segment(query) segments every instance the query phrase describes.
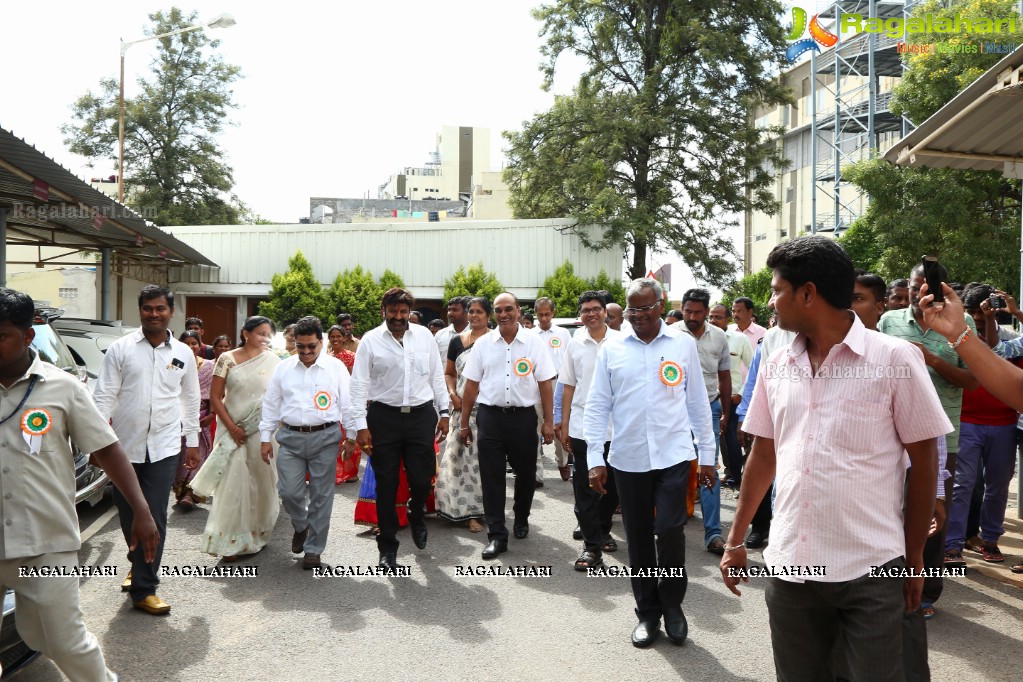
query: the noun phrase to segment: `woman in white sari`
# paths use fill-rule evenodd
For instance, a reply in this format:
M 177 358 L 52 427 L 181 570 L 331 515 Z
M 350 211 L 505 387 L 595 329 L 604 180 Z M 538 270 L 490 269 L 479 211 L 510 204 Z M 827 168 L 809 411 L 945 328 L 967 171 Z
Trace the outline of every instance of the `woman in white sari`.
M 211 387 L 210 401 L 218 423 L 213 451 L 192 483 L 192 489 L 201 495 L 214 495 L 213 507 L 203 535 L 201 550 L 229 561 L 258 552 L 265 546 L 271 535 L 279 514 L 276 468 L 262 461 L 258 431 L 263 397 L 274 369 L 280 360 L 269 348 L 275 332 L 274 325 L 268 318 L 256 316 L 247 319 L 241 333 L 242 345 L 218 358 Z

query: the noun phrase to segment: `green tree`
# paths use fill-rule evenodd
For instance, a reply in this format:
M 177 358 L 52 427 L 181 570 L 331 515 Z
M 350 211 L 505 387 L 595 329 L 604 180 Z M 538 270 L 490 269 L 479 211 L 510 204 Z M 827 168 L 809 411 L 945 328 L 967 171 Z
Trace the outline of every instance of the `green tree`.
M 334 324 L 337 313 L 346 312 L 353 316 L 355 336 L 360 336 L 381 323 L 380 308 L 381 289 L 370 272 L 358 266 L 338 274 L 326 294 L 330 315 L 330 324 Z M 388 270 L 386 277 L 398 277 Z
M 268 317 L 280 327 L 293 323 L 303 316 L 312 315 L 324 320 L 328 313 L 327 300 L 322 286 L 315 276 L 311 265 L 300 249 L 288 262 L 289 268 L 287 272 L 273 275 L 268 300 L 259 303 L 259 314 Z
M 378 282 L 379 295 L 377 303 L 379 304 L 380 300 L 385 292 L 392 288 L 405 288 L 404 279 L 389 269 L 385 269 Z
M 724 290 L 720 302 L 730 309 L 735 299 L 741 297 L 747 297 L 754 301 L 755 313 L 761 325 L 766 327 L 771 313 L 768 303 L 771 296 L 771 282 L 773 274 L 771 268 L 765 267 L 763 269 L 745 276 Z
M 228 110 L 236 106 L 232 100 L 232 85 L 240 76 L 240 68 L 226 63 L 216 51 L 220 41 L 210 40 L 202 29 L 158 39 L 157 55 L 151 62 L 148 75 L 138 79 L 140 95 L 125 100 L 124 133 L 124 191 L 126 203 L 139 211 L 156 209 L 154 221 L 159 225 L 238 224 L 248 211 L 232 192 L 233 174 L 217 141 L 227 121 Z M 69 150 L 94 161 L 118 158 L 118 78 L 108 77 L 100 81 L 98 94 L 89 90 L 71 105 L 74 123 L 61 127 Z M 197 12 L 186 14 L 176 7 L 149 15 L 151 23 L 145 35 L 158 35 L 198 23 Z
M 953 281 L 988 281 L 1015 292 L 1018 287 L 1020 203 L 1020 182 L 1006 179 L 1001 173 L 938 168 L 894 166 L 876 159 L 855 164 L 845 171 L 848 179 L 869 194 L 871 204 L 841 240 L 858 266 L 874 271 L 888 281 L 906 276 L 924 253 L 939 256 Z M 914 35 L 917 42 L 951 44 L 947 50 L 907 55 L 905 75 L 894 89 L 891 108 L 919 125 L 994 64 L 1004 55 L 967 51 L 976 48 L 978 36 L 968 34 L 931 33 Z M 1016 17 L 1017 32 L 996 34 L 998 43 L 1023 43 L 1023 24 L 1015 0 L 957 0 L 950 2 L 927 1 L 914 7 L 914 17 L 929 13 L 936 19 L 955 16 L 1000 19 Z
M 558 0 L 533 11 L 542 25 L 544 89 L 551 88 L 558 58 L 567 51 L 585 59 L 585 71 L 570 96 L 557 97 L 552 108 L 523 123 L 522 131 L 507 132 L 509 165 L 504 172 L 515 217 L 545 218 L 570 216 L 578 219 L 576 231 L 586 246 L 598 249 L 632 247 L 631 278 L 646 274 L 648 252 L 663 247 L 678 253 L 698 278 L 717 284 L 732 280 L 737 256 L 726 233 L 745 211 L 757 210 L 772 214 L 778 209 L 771 190 L 775 180 L 767 165 L 784 166 L 777 144 L 767 144 L 780 130 L 756 126 L 754 109 L 793 101 L 791 94 L 774 75 L 785 51 L 785 32 L 778 21 L 783 9 L 775 0 L 723 3 L 669 2 L 665 0 Z M 590 231 L 595 224 L 601 233 L 595 238 Z
M 501 293 L 505 291 L 504 287 L 494 274 L 485 270 L 482 263 L 478 263 L 466 269 L 463 265 L 456 271 L 453 276 L 445 281 L 443 297 L 445 302 L 454 296 L 485 296 L 492 302 Z
M 577 313 L 579 294 L 591 288 L 591 284 L 575 274 L 573 265 L 567 259 L 562 265 L 555 269 L 554 273 L 547 277 L 537 293 L 537 298 L 547 296 L 554 302 L 555 309 L 554 313 L 555 317 L 575 317 Z
M 620 278 L 615 280 L 611 279 L 603 268 L 597 277 L 590 279 L 587 288 L 598 291 L 603 290 L 608 291 L 611 295 L 610 299 L 607 303 L 616 302 L 624 308 L 626 304 L 626 289 Z

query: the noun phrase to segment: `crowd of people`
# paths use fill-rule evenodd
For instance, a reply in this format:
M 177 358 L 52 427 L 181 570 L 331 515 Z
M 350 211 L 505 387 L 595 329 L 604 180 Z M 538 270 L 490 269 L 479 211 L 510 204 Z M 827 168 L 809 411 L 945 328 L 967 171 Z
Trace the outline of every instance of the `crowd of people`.
M 357 339 L 351 315 L 343 314 L 325 331 L 318 317 L 304 317 L 283 329 L 285 348 L 273 349 L 276 324 L 266 317 L 248 317 L 235 344 L 223 336 L 205 345 L 202 320 L 189 318 L 179 339 L 170 334 L 175 298 L 168 288 L 148 287 L 139 294 L 140 329 L 112 343 L 106 354 L 93 395 L 31 351 L 33 301 L 17 291 L 0 289 L 0 382 L 18 406 L 0 425 L 18 452 L 38 452 L 44 433 L 48 449 L 72 439 L 90 449 L 111 478 L 131 569 L 122 586 L 135 608 L 159 616 L 172 608 L 156 594 L 169 509 L 212 504 L 199 549 L 228 563 L 259 553 L 271 539 L 282 505 L 292 527 L 291 549 L 305 569 L 320 569 L 330 530 L 335 485 L 360 483 L 354 522 L 372 527 L 383 572 L 399 573 L 399 530 L 407 525 L 415 548 L 427 547 L 429 513 L 487 537 L 479 557 L 492 561 L 529 536 L 532 501 L 543 480 L 543 446 L 554 444 L 554 465 L 574 490 L 578 571 L 598 571 L 618 545 L 610 530 L 620 512 L 636 608 L 631 644 L 646 648 L 663 632 L 677 645 L 688 638 L 685 526 L 700 508 L 705 551 L 719 555 L 723 581 L 736 595 L 749 574 L 747 549 L 760 550 L 772 577 L 766 593 L 776 668 L 781 679 L 927 679 L 926 620 L 935 616 L 945 568 L 961 568 L 966 550 L 993 564 L 1005 561 L 999 547 L 1017 446 L 1023 448 L 1023 339 L 998 323 L 998 313 L 1023 318 L 1015 299 L 986 283 L 943 287 L 944 303 L 934 304 L 920 267 L 887 286 L 879 276 L 857 270 L 837 242 L 808 236 L 775 247 L 767 261 L 773 272 L 768 329 L 755 322 L 755 302 L 741 297 L 724 306 L 699 287 L 684 292 L 680 309 L 667 311 L 661 284 L 645 277 L 629 284 L 624 309 L 604 291 L 586 291 L 578 297 L 579 328 L 573 334 L 553 324 L 555 304 L 540 297 L 529 327 L 514 294 L 447 300 L 447 323 L 423 325 L 411 292 L 393 287 L 380 300 L 382 323 Z M 32 483 L 52 505 L 27 505 L 33 528 L 52 529 L 18 545 L 7 530 L 0 582 L 28 595 L 41 586 L 11 576 L 17 564 L 73 564 L 80 543 L 64 463 L 39 457 L 11 474 Z M 80 615 L 76 580 L 30 606 L 22 636 L 75 680 L 115 679 Z M 739 503 L 730 529 L 721 524 L 721 486 L 735 492 Z M 511 529 L 507 517 L 507 473 L 514 475 Z M 878 570 L 894 579 L 868 579 Z

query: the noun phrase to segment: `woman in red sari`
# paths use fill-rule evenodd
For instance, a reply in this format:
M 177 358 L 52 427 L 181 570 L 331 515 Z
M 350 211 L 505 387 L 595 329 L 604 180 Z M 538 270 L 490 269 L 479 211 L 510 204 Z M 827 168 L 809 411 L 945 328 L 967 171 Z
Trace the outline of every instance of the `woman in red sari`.
M 361 460 L 361 451 L 356 445 L 354 453 L 347 461 L 343 457 L 343 445 L 347 435 L 342 425 L 337 457 L 335 482 L 337 486 L 346 482 L 359 481 L 359 468 Z M 328 330 L 328 348 L 330 353 L 344 364 L 351 374 L 355 359 L 355 353 L 344 349 L 340 346 L 345 341 L 341 326 L 335 325 Z

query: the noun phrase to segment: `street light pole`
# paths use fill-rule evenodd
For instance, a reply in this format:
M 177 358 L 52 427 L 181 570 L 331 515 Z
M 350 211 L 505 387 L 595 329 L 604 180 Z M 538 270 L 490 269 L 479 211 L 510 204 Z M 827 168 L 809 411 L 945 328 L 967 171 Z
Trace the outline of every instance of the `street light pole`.
M 120 56 L 119 112 L 118 133 L 118 143 L 119 147 L 118 160 L 118 202 L 124 204 L 124 91 L 125 57 L 128 47 L 140 43 L 180 34 L 205 28 L 229 28 L 237 23 L 231 14 L 221 14 L 206 24 L 196 24 L 165 33 L 127 42 L 121 39 Z

